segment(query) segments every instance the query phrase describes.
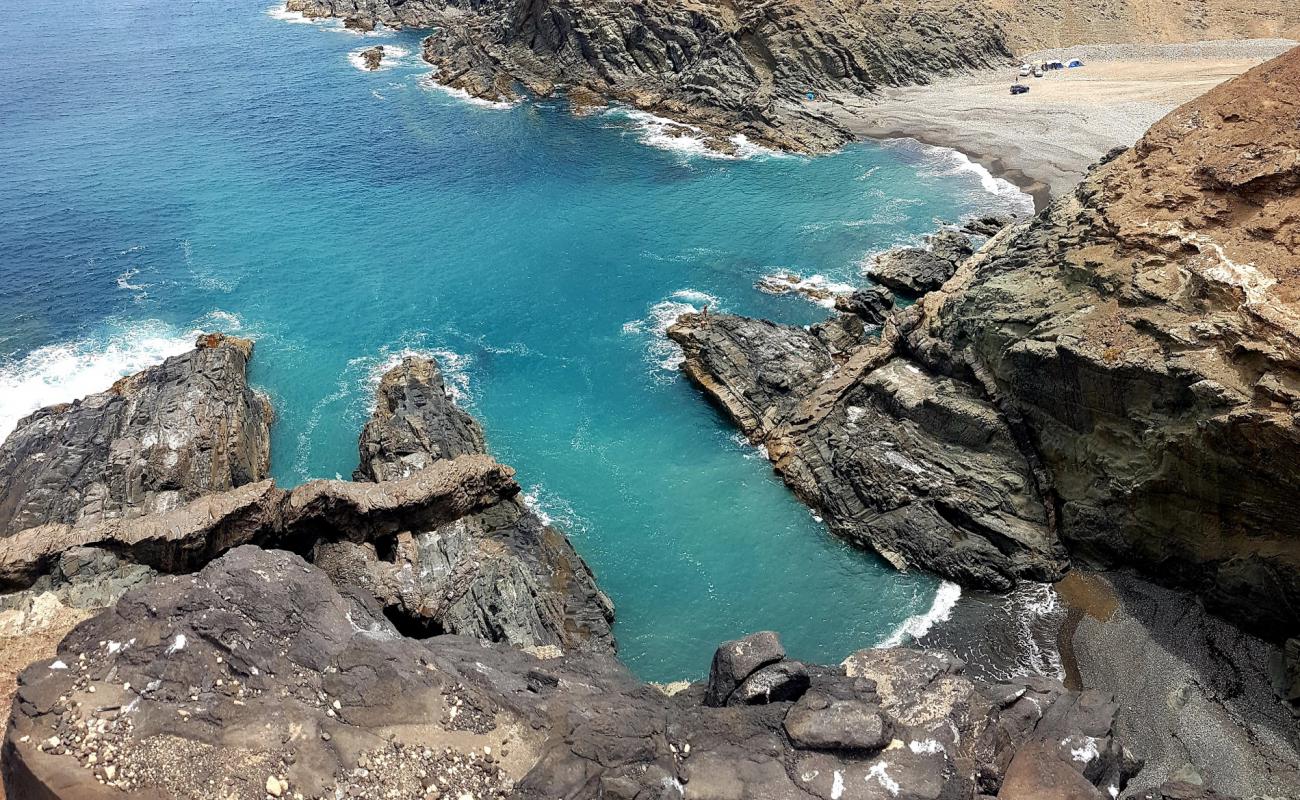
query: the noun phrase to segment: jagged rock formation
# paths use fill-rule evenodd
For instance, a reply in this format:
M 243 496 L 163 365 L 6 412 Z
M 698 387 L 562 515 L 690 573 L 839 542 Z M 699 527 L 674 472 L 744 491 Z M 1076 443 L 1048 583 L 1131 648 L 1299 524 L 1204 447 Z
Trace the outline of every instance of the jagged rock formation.
M 854 314 L 870 325 L 881 325 L 895 306 L 895 296 L 884 286 L 871 286 L 855 290 L 851 294 L 838 296 L 835 301 L 835 308 L 842 312 Z
M 0 537 L 45 523 L 84 525 L 172 510 L 204 494 L 223 491 L 265 479 L 268 470 L 271 409 L 267 399 L 249 388 L 245 374 L 253 343 L 245 340 L 214 334 L 199 338 L 195 350 L 117 382 L 110 390 L 75 402 L 44 408 L 23 419 L 0 447 Z
M 363 50 L 360 54 L 363 63 L 368 70 L 373 71 L 380 69 L 385 53 L 383 45 L 379 45 Z M 373 30 L 373 23 L 369 26 Z M 353 25 L 354 29 L 359 25 Z
M 1300 51 L 1292 51 L 1186 104 L 1153 127 L 1133 148 L 1101 168 L 1029 225 L 1000 235 L 948 284 L 900 322 L 908 350 L 935 369 L 978 377 L 1012 418 L 1046 471 L 1045 489 L 1058 513 L 1058 531 L 1075 553 L 1101 562 L 1132 565 L 1163 582 L 1192 588 L 1211 607 L 1275 641 L 1300 630 L 1300 520 L 1294 512 L 1300 477 L 1293 455 L 1300 450 L 1300 159 Z
M 354 480 L 376 482 L 407 477 L 439 460 L 486 452 L 484 434 L 476 420 L 456 406 L 447 391 L 441 374 L 434 360 L 420 357 L 408 357 L 383 375 L 377 391 L 376 407 L 360 436 L 360 467 L 353 473 Z
M 833 349 L 825 340 L 826 324 L 810 330 L 725 315 L 685 315 L 667 333 L 685 350 L 684 372 L 716 401 L 754 443 L 764 445 L 777 471 L 796 493 L 822 515 L 834 533 L 873 549 L 899 568 L 925 568 L 968 585 L 1005 590 L 1019 579 L 1050 580 L 1061 577 L 1066 555 L 1049 530 L 1049 517 L 1030 468 L 997 410 L 971 386 L 896 357 L 888 346 L 858 341 L 854 349 Z
M 424 43 L 424 59 L 437 68 L 439 81 L 487 100 L 514 100 L 516 82 L 541 95 L 562 86 L 578 88 L 581 98 L 595 94 L 693 124 L 720 149 L 735 149 L 735 134 L 790 150 L 826 150 L 850 140 L 848 134 L 828 119 L 802 107 L 797 101 L 807 93 L 846 89 L 863 94 L 882 86 L 926 81 L 932 75 L 1003 64 L 1012 56 L 995 19 L 980 3 L 956 0 L 943 9 L 921 4 L 888 7 L 837 0 L 814 3 L 790 0 L 739 5 L 719 0 L 625 2 L 621 0 L 464 0 L 397 2 L 390 0 L 288 0 L 287 8 L 313 16 L 364 17 L 392 26 L 437 29 Z
M 1292 51 L 1182 107 L 1032 222 L 996 234 L 944 287 L 887 320 L 880 340 L 834 354 L 809 332 L 736 318 L 687 316 L 668 332 L 686 351 L 685 371 L 757 442 L 763 442 L 785 480 L 841 534 L 871 546 L 897 564 L 925 567 L 964 582 L 999 589 L 1017 575 L 1049 580 L 1065 567 L 1058 536 L 1081 558 L 1136 567 L 1162 582 L 1191 588 L 1213 609 L 1277 642 L 1300 630 L 1300 522 L 1294 512 L 1300 477 L 1291 457 L 1300 447 L 1300 125 L 1300 51 Z
M 290 553 L 241 546 L 191 577 L 167 577 L 129 593 L 112 610 L 79 627 L 60 646 L 57 658 L 37 662 L 23 674 L 4 746 L 5 782 L 13 797 L 155 797 L 373 796 L 471 790 L 479 797 L 658 797 L 867 798 L 955 798 L 1002 791 L 1006 798 L 1044 797 L 1032 776 L 1045 775 L 1100 797 L 1113 785 L 1118 792 L 1138 765 L 1111 735 L 1115 705 L 1105 698 L 1038 679 L 981 690 L 961 675 L 961 664 L 945 654 L 904 650 L 860 651 L 839 667 L 805 667 L 809 686 L 798 698 L 715 709 L 704 704 L 704 684 L 670 696 L 637 681 L 609 654 L 576 654 L 543 660 L 515 648 L 451 636 L 422 640 L 403 638 L 366 598 L 341 594 L 323 573 Z M 858 722 L 838 737 L 829 735 L 843 718 Z
M 878 256 L 865 270 L 871 279 L 896 292 L 912 297 L 916 297 L 939 288 L 955 273 L 959 265 L 974 253 L 971 240 L 960 232 L 944 230 L 928 238 L 925 247 L 908 247 L 892 249 Z
M 516 490 L 477 512 L 435 527 L 409 527 L 390 541 L 342 542 L 332 539 L 317 542 L 312 559 L 342 584 L 359 586 L 374 595 L 406 632 L 423 634 L 450 633 L 506 642 L 523 647 L 556 646 L 566 649 L 589 648 L 613 651 L 613 605 L 597 586 L 593 574 L 562 532 L 546 524 L 519 499 Z M 361 437 L 358 479 L 381 480 L 380 487 L 447 463 L 446 459 L 484 453 L 485 444 L 480 425 L 451 401 L 434 360 L 409 356 L 382 377 L 376 408 Z

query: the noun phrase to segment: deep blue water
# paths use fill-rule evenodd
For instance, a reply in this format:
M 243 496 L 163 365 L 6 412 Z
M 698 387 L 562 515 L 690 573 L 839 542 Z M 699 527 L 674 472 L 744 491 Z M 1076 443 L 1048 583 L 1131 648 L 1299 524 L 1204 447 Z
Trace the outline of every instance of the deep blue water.
M 660 334 L 673 314 L 706 301 L 719 309 L 807 325 L 827 313 L 803 298 L 759 293 L 755 281 L 778 269 L 856 283 L 863 255 L 918 236 L 966 214 L 1028 203 L 953 154 L 915 145 L 862 145 L 832 157 L 719 159 L 654 147 L 653 123 L 621 112 L 577 119 L 553 99 L 504 109 L 476 106 L 424 84 L 415 31 L 363 37 L 332 26 L 277 19 L 262 2 L 201 3 L 105 0 L 53 15 L 33 3 L 6 9 L 0 90 L 0 436 L 23 412 L 105 388 L 112 379 L 185 349 L 198 329 L 225 329 L 257 338 L 252 378 L 276 403 L 272 471 L 282 483 L 351 474 L 374 383 L 384 364 L 406 350 L 436 351 L 468 407 L 484 421 L 493 453 L 514 467 L 538 506 L 567 529 L 617 605 L 623 658 L 644 677 L 664 680 L 702 675 L 715 643 L 756 629 L 778 629 L 795 656 L 828 661 L 879 641 L 931 604 L 937 582 L 926 576 L 900 575 L 834 540 L 672 367 L 674 352 Z M 409 52 L 397 66 L 374 74 L 356 70 L 348 54 L 377 42 Z

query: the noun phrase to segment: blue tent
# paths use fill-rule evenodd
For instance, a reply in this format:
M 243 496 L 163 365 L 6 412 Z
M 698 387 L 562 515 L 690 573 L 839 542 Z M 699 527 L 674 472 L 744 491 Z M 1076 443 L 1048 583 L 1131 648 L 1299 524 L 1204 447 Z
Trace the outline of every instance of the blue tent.
M 1083 67 L 1084 63 L 1079 59 L 1071 59 L 1067 64 L 1067 68 L 1072 68 Z

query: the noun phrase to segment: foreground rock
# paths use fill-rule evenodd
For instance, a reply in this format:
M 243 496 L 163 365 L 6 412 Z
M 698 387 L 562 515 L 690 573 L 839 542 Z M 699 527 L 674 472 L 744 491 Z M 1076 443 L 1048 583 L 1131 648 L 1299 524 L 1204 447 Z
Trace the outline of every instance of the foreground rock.
M 1133 149 L 1103 166 L 1029 225 L 1000 234 L 946 286 L 925 299 L 905 327 L 907 348 L 936 370 L 979 376 L 998 404 L 1017 420 L 1029 449 L 1046 470 L 1045 490 L 1060 510 L 1058 531 L 1076 554 L 1107 563 L 1134 566 L 1157 580 L 1192 589 L 1213 609 L 1275 641 L 1300 631 L 1300 518 L 1295 513 L 1300 467 L 1300 313 L 1296 288 L 1300 283 L 1300 166 L 1300 131 L 1290 110 L 1300 103 L 1300 51 L 1293 50 L 1186 105 L 1153 127 Z
M 360 56 L 366 69 L 370 71 L 375 71 L 380 69 L 385 55 L 385 51 L 382 45 L 377 46 L 361 51 Z M 348 27 L 356 27 L 355 25 Z
M 14 797 L 224 797 L 261 799 L 267 796 L 420 796 L 427 790 L 484 797 L 702 797 L 941 798 L 1005 792 L 1017 773 L 1071 775 L 1084 786 L 1121 789 L 1136 765 L 1112 736 L 1113 703 L 1093 693 L 1076 693 L 1039 678 L 982 692 L 961 675 L 961 664 L 944 654 L 905 650 L 861 651 L 837 668 L 807 666 L 808 688 L 796 699 L 715 709 L 705 705 L 703 684 L 670 697 L 635 680 L 612 656 L 586 653 L 542 660 L 517 649 L 451 636 L 417 640 L 401 637 L 374 604 L 339 592 L 321 571 L 288 553 L 243 546 L 190 577 L 166 577 L 127 594 L 116 607 L 76 629 L 60 646 L 57 658 L 36 663 L 23 674 L 4 748 L 5 786 Z M 845 718 L 855 720 L 846 741 L 821 734 Z
M 371 593 L 408 635 L 451 633 L 525 646 L 613 651 L 613 605 L 597 586 L 593 574 L 562 532 L 550 526 L 525 506 L 515 491 L 481 510 L 437 526 L 411 527 L 390 540 L 344 541 L 327 538 L 316 543 L 311 557 L 341 584 L 356 586 Z M 485 451 L 484 437 L 477 422 L 453 403 L 433 359 L 409 356 L 382 377 L 375 410 L 361 437 L 358 480 L 381 480 L 380 486 L 445 465 L 451 457 L 472 457 Z
M 686 374 L 710 395 L 754 443 L 764 445 L 776 469 L 790 487 L 823 516 L 834 533 L 873 549 L 899 568 L 925 568 L 967 585 L 1007 590 L 1019 579 L 1054 580 L 1066 567 L 1065 553 L 1050 531 L 1048 513 L 1031 470 L 998 411 L 971 386 L 896 357 L 887 345 L 858 342 L 852 351 L 837 351 L 828 344 L 824 325 L 811 330 L 716 314 L 683 316 L 667 334 L 684 348 Z
M 92 547 L 110 550 L 131 562 L 174 574 L 193 571 L 234 546 L 252 542 L 304 550 L 321 541 L 373 542 L 391 539 L 404 531 L 437 526 L 475 513 L 519 492 L 513 471 L 484 456 L 466 456 L 439 464 L 410 478 L 379 485 L 324 480 L 311 482 L 287 492 L 266 481 L 203 497 L 175 510 L 132 519 L 106 521 L 95 525 L 47 525 L 25 530 L 0 540 L 0 589 L 26 588 L 41 579 L 64 553 L 75 547 Z
M 175 509 L 203 495 L 261 481 L 268 473 L 271 412 L 268 400 L 248 387 L 246 371 L 253 344 L 246 340 L 213 334 L 200 337 L 194 350 L 118 382 L 107 391 L 74 402 L 44 408 L 23 419 L 0 447 L 0 537 L 42 524 L 84 525 Z

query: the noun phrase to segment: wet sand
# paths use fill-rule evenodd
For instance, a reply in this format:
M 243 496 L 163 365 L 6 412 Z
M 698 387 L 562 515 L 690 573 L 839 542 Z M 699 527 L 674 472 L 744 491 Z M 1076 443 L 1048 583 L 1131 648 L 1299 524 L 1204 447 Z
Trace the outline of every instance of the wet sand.
M 1069 192 L 1097 159 L 1116 146 L 1130 146 L 1153 124 L 1169 112 L 1223 82 L 1296 46 L 1286 39 L 1168 45 L 1115 45 L 1082 47 L 1025 54 L 1022 60 L 1032 63 L 1075 57 L 1085 60 L 1082 68 L 1049 71 L 1043 78 L 1018 78 L 1016 67 L 942 79 L 930 85 L 889 90 L 876 100 L 836 94 L 806 104 L 810 109 L 832 116 L 861 138 L 911 137 L 926 143 L 956 149 L 1033 196 L 1040 210 L 1050 198 Z M 1009 85 L 1018 81 L 1031 86 L 1029 94 L 1010 96 Z

